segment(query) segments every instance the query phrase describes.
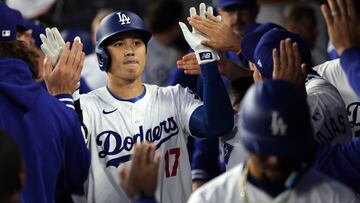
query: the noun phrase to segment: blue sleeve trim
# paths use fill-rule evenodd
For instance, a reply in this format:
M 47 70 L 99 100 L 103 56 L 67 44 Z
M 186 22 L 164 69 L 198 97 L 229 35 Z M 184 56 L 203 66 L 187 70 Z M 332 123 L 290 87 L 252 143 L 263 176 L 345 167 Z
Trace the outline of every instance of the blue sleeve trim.
M 358 48 L 351 48 L 347 49 L 342 53 L 340 62 L 343 69 L 346 74 L 350 84 L 353 89 L 358 96 L 360 97 L 360 49 Z
M 217 137 L 224 134 L 232 129 L 234 123 L 233 116 L 233 112 L 230 100 L 224 84 L 218 70 L 217 63 L 215 62 L 205 64 L 201 65 L 201 69 L 203 78 L 203 98 L 204 104 L 196 109 L 193 113 L 190 119 L 190 130 L 193 135 L 199 137 Z
M 60 100 L 61 99 L 65 99 L 65 98 L 73 100 L 71 99 L 73 99 L 71 94 L 59 94 L 54 96 L 56 97 L 56 98 Z

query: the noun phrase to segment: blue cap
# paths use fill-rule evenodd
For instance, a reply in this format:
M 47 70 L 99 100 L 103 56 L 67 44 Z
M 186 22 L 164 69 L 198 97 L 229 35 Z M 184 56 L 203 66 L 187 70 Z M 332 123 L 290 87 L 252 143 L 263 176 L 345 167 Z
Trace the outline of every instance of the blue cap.
M 1 18 L 0 25 L 0 41 L 9 41 L 16 40 L 16 24 L 13 20 L 10 10 L 11 10 L 8 6 L 1 2 L 0 3 L 0 20 Z
M 21 12 L 15 9 L 11 9 L 10 7 L 10 10 L 13 20 L 16 24 L 17 27 L 21 29 L 26 30 L 30 29 L 26 23 L 26 22 L 23 17 L 21 13 L 19 13 Z
M 36 45 L 39 49 L 42 43 L 42 42 L 40 38 L 40 34 L 45 34 L 45 27 L 41 22 L 37 21 L 32 22 L 30 21 L 25 21 L 25 25 L 30 29 L 32 29 L 32 36 L 34 40 L 35 45 Z
M 256 0 L 220 0 L 219 7 L 219 8 L 223 8 L 222 9 L 229 6 L 237 6 L 250 7 L 254 7 L 258 4 L 256 4 Z
M 275 47 L 279 50 L 280 45 L 280 41 L 289 38 L 291 39 L 293 43 L 296 42 L 299 48 L 302 63 L 306 63 L 307 67 L 311 69 L 312 65 L 311 52 L 305 42 L 301 39 L 299 35 L 282 29 L 274 28 L 263 35 L 256 47 L 254 54 L 254 58 L 253 58 L 257 68 L 264 77 L 270 79 L 272 78 L 273 66 L 272 51 Z
M 242 40 L 241 45 L 241 54 L 249 61 L 253 63 L 254 63 L 254 58 L 253 56 L 257 45 L 263 35 L 270 30 L 275 28 L 284 29 L 284 28 L 279 25 L 272 23 L 264 23 L 266 24 L 261 24 L 256 27 L 253 27 L 252 30 L 247 32 Z

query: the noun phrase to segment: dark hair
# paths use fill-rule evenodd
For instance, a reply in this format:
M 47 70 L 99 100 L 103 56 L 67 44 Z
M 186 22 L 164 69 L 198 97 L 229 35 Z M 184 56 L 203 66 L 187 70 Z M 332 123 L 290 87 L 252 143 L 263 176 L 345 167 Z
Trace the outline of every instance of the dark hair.
M 305 4 L 294 3 L 296 4 L 292 4 L 288 7 L 286 9 L 284 13 L 284 18 L 285 24 L 287 24 L 291 22 L 296 22 L 294 23 L 300 22 L 305 16 L 310 17 L 313 22 L 314 20 L 315 24 L 317 19 L 316 20 L 315 10 L 309 5 Z
M 182 19 L 183 15 L 183 4 L 181 1 L 175 0 L 158 0 L 151 4 L 147 12 L 148 16 L 148 23 L 150 31 L 150 32 L 155 33 L 159 33 L 164 32 L 170 29 L 174 26 Z
M 7 132 L 0 128 L 0 200 L 5 199 L 9 197 L 13 194 L 21 191 L 22 184 L 20 179 L 20 175 L 24 169 L 23 165 L 22 156 L 19 147 L 15 141 Z
M 32 73 L 32 78 L 35 79 L 39 79 L 40 75 L 39 76 L 39 71 L 38 62 L 36 58 L 40 56 L 33 50 L 23 42 L 18 40 L 13 40 L 15 41 L 10 41 L 0 42 L 0 58 L 6 58 L 4 57 L 15 58 L 20 59 L 26 62 L 29 66 L 30 70 Z

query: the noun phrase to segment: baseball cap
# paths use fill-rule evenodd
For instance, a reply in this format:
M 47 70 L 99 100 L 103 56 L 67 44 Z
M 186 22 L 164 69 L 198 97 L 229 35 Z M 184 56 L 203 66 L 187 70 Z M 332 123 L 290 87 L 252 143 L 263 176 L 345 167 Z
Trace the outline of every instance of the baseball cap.
M 18 10 L 10 8 L 10 12 L 12 16 L 12 19 L 15 23 L 17 27 L 17 31 L 20 32 L 26 31 L 26 30 L 30 29 L 26 23 L 26 22 L 23 17 L 21 13 Z
M 0 3 L 0 20 L 1 18 L 0 25 L 0 41 L 9 41 L 16 40 L 16 26 L 15 22 L 14 22 L 11 14 L 10 9 L 7 5 L 1 2 Z
M 254 56 L 255 49 L 263 35 L 267 32 L 275 28 L 281 29 L 285 29 L 282 27 L 274 23 L 265 23 L 252 28 L 252 30 L 248 31 L 245 35 L 241 42 L 241 54 L 249 61 L 253 63 L 254 63 L 254 59 L 253 54 Z
M 230 6 L 239 6 L 250 7 L 254 7 L 258 4 L 256 4 L 256 0 L 220 0 L 220 2 L 218 6 L 218 7 L 223 9 L 224 8 Z
M 261 38 L 257 45 L 253 54 L 253 61 L 257 68 L 264 77 L 270 79 L 272 78 L 273 66 L 272 51 L 275 47 L 279 50 L 280 41 L 288 38 L 292 40 L 293 43 L 296 42 L 299 48 L 301 60 L 302 63 L 306 63 L 307 67 L 311 69 L 312 65 L 311 52 L 306 44 L 300 37 L 300 36 L 294 33 L 287 31 L 283 29 L 274 28 L 264 34 Z

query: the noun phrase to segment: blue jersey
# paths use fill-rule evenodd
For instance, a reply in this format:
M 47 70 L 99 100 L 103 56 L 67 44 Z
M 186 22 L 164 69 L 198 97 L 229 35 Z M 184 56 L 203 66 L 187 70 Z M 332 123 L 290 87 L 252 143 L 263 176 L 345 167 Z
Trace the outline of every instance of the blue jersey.
M 83 184 L 87 177 L 90 161 L 89 153 L 85 145 L 79 122 L 76 113 L 52 96 L 47 93 L 41 86 L 32 80 L 32 75 L 27 64 L 21 60 L 10 58 L 4 58 L 0 60 L 0 127 L 6 130 L 15 140 L 19 146 L 25 162 L 26 176 L 25 185 L 21 195 L 21 202 L 54 202 L 56 187 L 57 184 L 62 185 L 66 191 L 80 195 L 83 191 Z

